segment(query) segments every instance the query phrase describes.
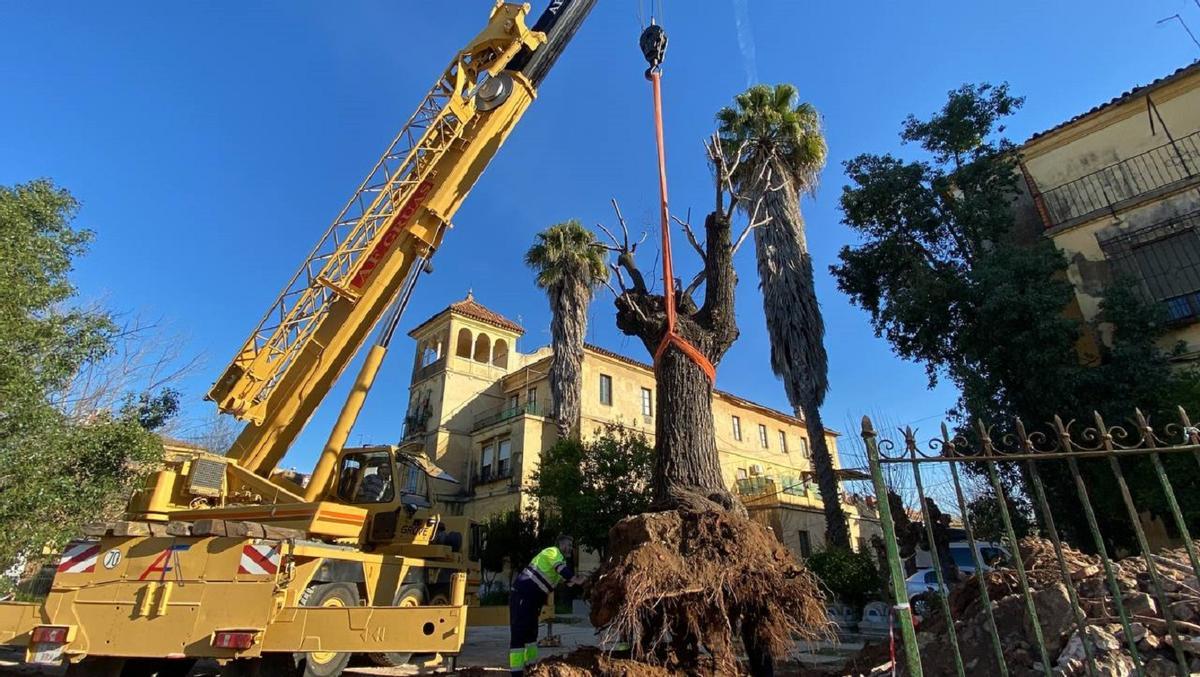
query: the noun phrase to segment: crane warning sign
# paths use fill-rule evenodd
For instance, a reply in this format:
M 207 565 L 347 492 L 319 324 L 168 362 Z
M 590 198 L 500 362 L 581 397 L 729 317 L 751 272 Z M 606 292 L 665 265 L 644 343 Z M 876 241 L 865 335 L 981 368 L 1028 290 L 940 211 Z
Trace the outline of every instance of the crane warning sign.
M 57 571 L 61 573 L 89 573 L 94 572 L 100 549 L 100 544 L 95 542 L 75 542 L 69 544 L 64 550 L 59 561 Z
M 279 545 L 244 545 L 238 568 L 238 574 L 263 575 L 272 575 L 277 573 L 280 559 Z

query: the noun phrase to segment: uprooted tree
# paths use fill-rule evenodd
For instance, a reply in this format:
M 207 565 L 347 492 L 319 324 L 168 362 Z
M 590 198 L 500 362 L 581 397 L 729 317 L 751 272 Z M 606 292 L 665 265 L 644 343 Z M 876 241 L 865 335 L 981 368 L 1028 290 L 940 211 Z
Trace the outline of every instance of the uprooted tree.
M 620 521 L 610 532 L 608 556 L 594 580 L 591 596 L 593 624 L 632 643 L 634 657 L 692 673 L 701 664 L 701 650 L 707 650 L 717 674 L 738 674 L 734 642 L 740 635 L 750 654 L 784 656 L 796 638 L 815 638 L 828 632 L 822 596 L 816 580 L 766 528 L 752 521 L 723 483 L 716 445 L 712 407 L 713 385 L 705 369 L 676 342 L 660 353 L 659 349 L 669 329 L 665 295 L 652 292 L 634 259 L 635 248 L 618 207 L 622 238 L 602 226 L 614 244 L 604 246 L 617 253 L 614 271 L 618 329 L 638 338 L 656 359 L 657 410 L 652 484 L 656 511 Z M 715 206 L 704 222 L 703 245 L 687 220 L 679 220 L 704 266 L 687 285 L 674 280 L 675 334 L 715 366 L 738 337 L 734 308 L 735 273 L 732 255 L 753 229 L 761 225 L 758 208 L 752 209 L 737 239 L 733 239 L 733 223 L 739 200 L 722 145 L 715 137 L 706 144 L 715 179 Z M 703 287 L 702 304 L 695 301 L 699 288 Z

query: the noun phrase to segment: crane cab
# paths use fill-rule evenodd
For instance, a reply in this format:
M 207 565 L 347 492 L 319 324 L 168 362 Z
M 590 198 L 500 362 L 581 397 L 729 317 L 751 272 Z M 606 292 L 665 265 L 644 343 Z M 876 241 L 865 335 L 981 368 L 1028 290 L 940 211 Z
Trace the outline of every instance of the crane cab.
M 434 546 L 448 554 L 470 554 L 463 549 L 469 526 L 465 520 L 444 517 L 433 509 L 432 479 L 457 483 L 453 477 L 427 459 L 417 445 L 402 447 L 381 445 L 344 449 L 339 456 L 334 479 L 327 490 L 325 500 L 354 506 L 367 512 L 362 540 L 366 547 L 376 550 L 391 549 L 396 546 Z

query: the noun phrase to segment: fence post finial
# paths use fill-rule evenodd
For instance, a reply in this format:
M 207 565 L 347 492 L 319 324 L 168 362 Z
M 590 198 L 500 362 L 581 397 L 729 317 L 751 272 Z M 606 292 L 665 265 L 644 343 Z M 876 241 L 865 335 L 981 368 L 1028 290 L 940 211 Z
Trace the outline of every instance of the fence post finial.
M 865 415 L 862 417 L 861 428 L 861 432 L 862 436 L 867 437 L 867 436 L 874 437 L 875 433 L 872 422 L 869 417 L 869 416 Z

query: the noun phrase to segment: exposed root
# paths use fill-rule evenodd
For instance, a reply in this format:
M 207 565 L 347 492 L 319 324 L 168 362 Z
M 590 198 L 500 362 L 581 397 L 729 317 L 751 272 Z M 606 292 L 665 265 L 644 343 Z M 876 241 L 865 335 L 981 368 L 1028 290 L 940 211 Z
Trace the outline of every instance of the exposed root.
M 676 670 L 700 671 L 704 651 L 711 657 L 711 667 L 718 674 L 738 674 L 736 641 L 748 637 L 776 657 L 786 656 L 796 640 L 832 637 L 832 627 L 825 613 L 824 596 L 815 577 L 763 526 L 724 510 L 709 500 L 683 502 L 676 510 L 638 515 L 619 522 L 610 533 L 610 555 L 600 570 L 591 591 L 591 621 L 613 641 L 623 639 L 631 643 L 635 659 Z
M 696 673 L 676 671 L 660 666 L 637 662 L 629 659 L 610 657 L 596 647 L 584 647 L 565 655 L 547 659 L 538 663 L 526 673 L 529 677 L 679 677 L 683 675 Z M 703 670 L 702 674 L 709 674 L 712 670 Z

